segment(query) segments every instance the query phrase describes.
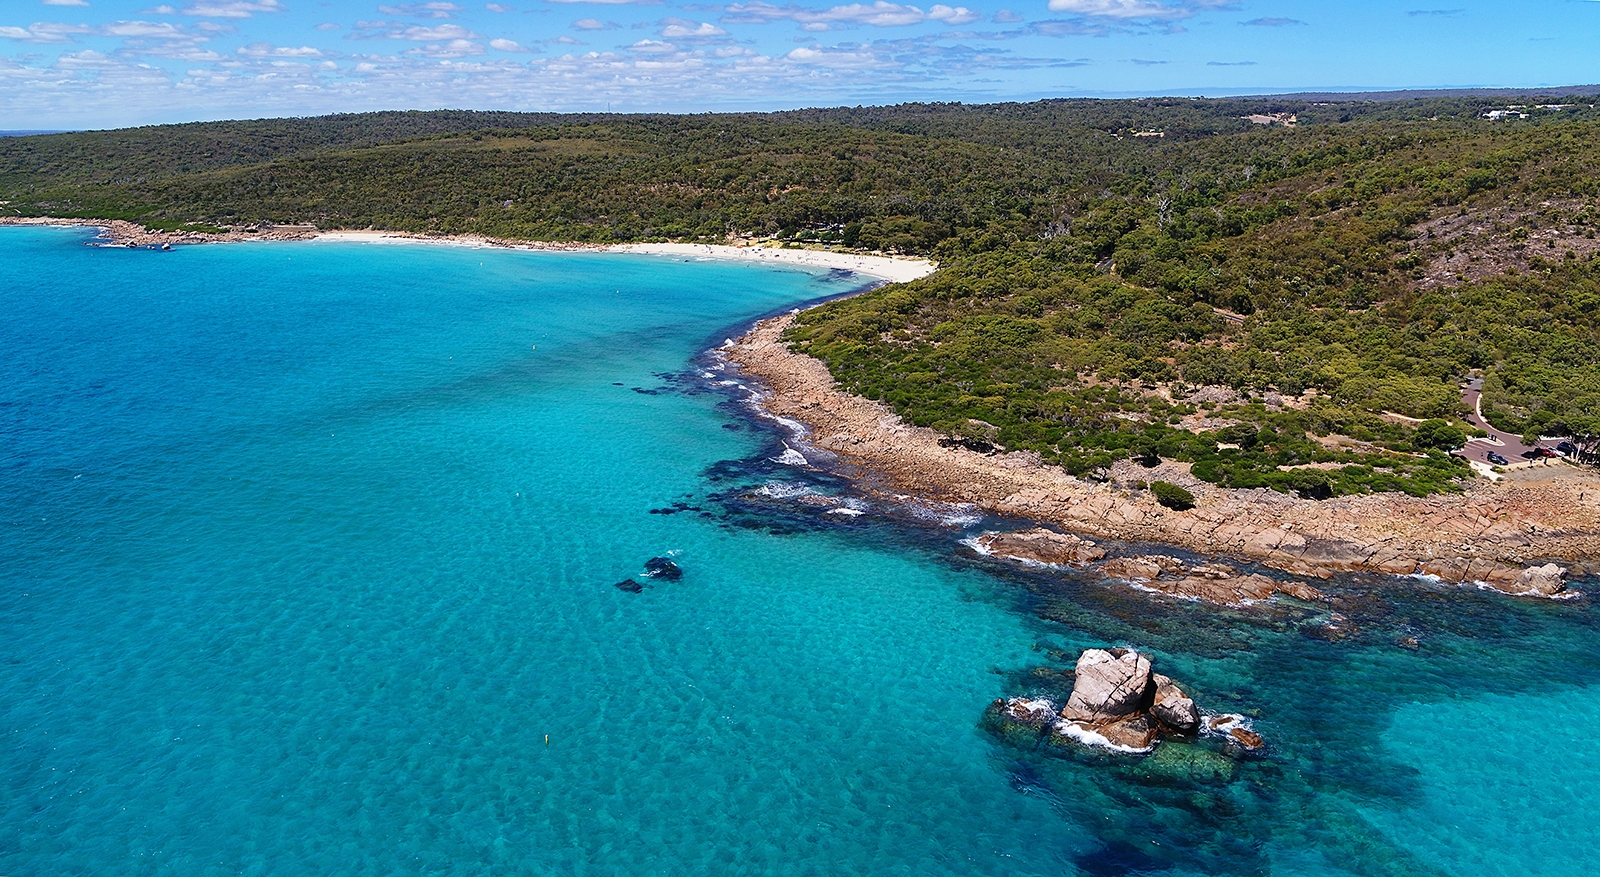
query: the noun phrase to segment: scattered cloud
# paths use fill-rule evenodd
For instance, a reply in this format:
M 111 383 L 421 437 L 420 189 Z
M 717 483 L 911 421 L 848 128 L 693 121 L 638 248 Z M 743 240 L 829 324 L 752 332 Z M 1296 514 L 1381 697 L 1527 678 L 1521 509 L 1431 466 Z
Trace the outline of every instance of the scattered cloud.
M 342 29 L 342 25 L 331 22 L 325 22 L 316 25 L 314 29 L 318 31 L 328 32 Z
M 0 26 L 0 38 L 24 42 L 41 43 L 61 43 L 73 41 L 75 35 L 91 33 L 93 29 L 85 25 L 78 25 L 38 22 L 26 28 L 15 26 Z
M 878 0 L 870 5 L 855 3 L 819 10 L 788 4 L 780 7 L 760 0 L 744 3 L 736 3 L 725 7 L 724 21 L 750 23 L 767 23 L 780 20 L 789 20 L 801 24 L 803 29 L 815 31 L 829 30 L 836 26 L 861 25 L 880 27 L 908 26 L 928 21 L 938 21 L 950 24 L 962 24 L 977 20 L 980 16 L 965 7 L 953 7 L 941 4 L 935 5 L 926 13 L 919 7 Z
M 405 54 L 413 56 L 444 60 L 455 59 L 485 54 L 486 50 L 482 44 L 466 39 L 453 39 L 440 43 L 431 43 L 405 50 Z
M 513 11 L 513 7 L 498 3 L 489 3 L 484 6 L 488 11 L 498 13 L 504 13 Z
M 547 0 L 547 2 L 564 3 L 593 3 L 605 5 L 628 5 L 632 4 L 641 5 L 657 5 L 661 0 Z
M 237 49 L 236 54 L 250 58 L 322 58 L 325 54 L 320 50 L 307 46 L 297 47 L 276 47 L 266 42 L 255 42 Z
M 1262 17 L 1246 21 L 1240 23 L 1245 26 L 1269 27 L 1306 26 L 1306 22 L 1290 18 L 1282 17 Z
M 1102 36 L 1110 32 L 1103 25 L 1091 24 L 1082 20 L 1049 19 L 1032 23 L 1025 29 L 1017 33 L 1018 36 L 1027 35 L 1039 35 L 1055 37 L 1078 36 Z
M 362 21 L 356 23 L 356 30 L 349 38 L 358 39 L 392 39 L 419 42 L 450 41 L 478 39 L 482 36 L 458 24 L 442 24 L 430 26 L 408 25 L 402 22 Z
M 44 5 L 53 6 L 87 7 L 91 4 L 85 0 L 43 0 Z
M 1049 0 L 1048 7 L 1050 11 L 1105 18 L 1133 20 L 1169 20 L 1189 17 L 1206 8 L 1216 8 L 1226 5 L 1227 0 L 1183 0 L 1173 3 L 1163 3 L 1152 0 Z
M 108 36 L 129 37 L 186 38 L 190 36 L 179 26 L 165 22 L 119 21 L 100 27 L 97 32 Z
M 670 38 L 709 38 L 727 35 L 727 31 L 707 22 L 696 23 L 691 21 L 669 20 L 661 32 L 662 37 Z
M 1001 9 L 993 15 L 991 20 L 996 23 L 1010 23 L 1021 22 L 1025 17 L 1009 9 Z
M 1463 8 L 1453 8 L 1451 9 L 1411 10 L 1407 12 L 1407 16 L 1418 17 L 1424 16 L 1433 17 L 1454 17 L 1462 15 L 1465 11 Z
M 667 42 L 649 39 L 642 39 L 627 47 L 627 51 L 639 53 L 656 54 L 674 52 L 678 50 L 676 46 Z
M 174 15 L 179 11 L 174 7 L 170 5 L 163 4 L 148 9 L 142 10 L 139 14 Z
M 1149 66 L 1164 65 L 1170 63 L 1168 60 L 1150 60 L 1133 58 L 1135 59 L 1128 59 L 1130 63 L 1140 66 Z
M 490 40 L 489 44 L 490 48 L 503 52 L 518 53 L 525 53 L 532 51 L 524 47 L 517 42 L 512 40 L 500 38 Z
M 892 61 L 879 57 L 876 53 L 857 47 L 846 47 L 825 48 L 819 45 L 796 48 L 783 57 L 787 60 L 804 65 L 823 67 L 836 70 L 868 70 L 892 68 L 896 65 Z
M 183 9 L 183 14 L 198 17 L 225 18 L 250 18 L 257 12 L 279 12 L 285 10 L 280 0 L 197 0 L 189 6 Z
M 584 18 L 573 22 L 571 26 L 575 29 L 584 30 L 603 30 L 618 29 L 622 26 L 615 22 L 603 22 L 594 18 Z
M 452 18 L 456 12 L 462 11 L 462 7 L 450 2 L 422 2 L 378 6 L 379 11 L 386 14 L 419 18 L 441 19 Z
M 1206 66 L 1222 67 L 1245 66 L 1255 66 L 1258 62 L 1248 61 L 1225 62 L 1215 61 L 1208 61 Z

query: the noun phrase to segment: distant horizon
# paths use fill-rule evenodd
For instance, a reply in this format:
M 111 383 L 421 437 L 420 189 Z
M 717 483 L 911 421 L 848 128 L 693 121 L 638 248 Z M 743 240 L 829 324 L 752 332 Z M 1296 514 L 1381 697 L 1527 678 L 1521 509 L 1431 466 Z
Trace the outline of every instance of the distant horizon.
M 1553 97 L 1578 96 L 1600 97 L 1600 84 L 1518 88 L 1496 87 L 1445 87 L 1439 88 L 1341 89 L 1327 88 L 1290 91 L 1225 93 L 1221 91 L 1184 93 L 1056 95 L 1019 99 L 944 101 L 972 106 L 1008 103 L 1030 103 L 1054 100 L 1152 100 L 1211 99 L 1376 102 L 1391 102 L 1451 97 L 1508 98 L 1544 96 Z M 901 101 L 866 104 L 810 104 L 767 109 L 669 110 L 522 110 L 497 107 L 388 107 L 295 114 L 225 116 L 142 123 L 124 126 L 39 129 L 0 129 L 0 138 L 86 132 L 163 125 L 219 123 L 284 118 L 303 118 L 393 112 L 439 112 L 444 111 L 582 114 L 605 113 L 615 115 L 692 115 L 726 113 L 776 113 L 806 110 L 823 110 L 857 106 L 891 106 L 900 104 L 937 103 L 942 101 L 910 99 Z
M 1281 0 L 978 0 L 917 5 L 889 0 L 701 3 L 684 0 L 416 0 L 410 3 L 375 0 L 16 0 L 0 13 L 0 66 L 9 87 L 0 93 L 0 127 L 16 130 L 80 130 L 195 121 L 446 107 L 551 112 L 739 112 L 928 101 L 984 103 L 1052 98 L 1219 97 L 1486 89 L 1541 90 L 1600 78 L 1590 57 L 1600 30 L 1600 0 L 1537 0 L 1515 5 L 1465 1 L 1437 7 L 1421 0 L 1340 0 L 1315 7 Z

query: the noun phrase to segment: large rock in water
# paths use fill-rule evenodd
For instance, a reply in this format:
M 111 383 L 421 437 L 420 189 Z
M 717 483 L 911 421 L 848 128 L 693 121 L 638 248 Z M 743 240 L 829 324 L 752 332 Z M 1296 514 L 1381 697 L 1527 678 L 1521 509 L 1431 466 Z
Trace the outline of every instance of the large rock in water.
M 1565 577 L 1567 570 L 1553 563 L 1549 563 L 1539 567 L 1531 567 L 1522 571 L 1516 579 L 1513 589 L 1518 593 L 1532 593 L 1549 596 L 1559 593 L 1565 589 Z
M 1076 536 L 1039 528 L 1010 533 L 988 532 L 982 534 L 974 541 L 979 550 L 989 554 L 1027 562 L 1060 566 L 1092 563 L 1106 556 L 1106 552 L 1094 543 Z
M 1075 684 L 1067 705 L 1060 715 L 1067 720 L 1103 724 L 1141 712 L 1149 702 L 1151 683 L 1151 665 L 1149 659 L 1135 651 L 1127 649 L 1090 649 L 1084 651 L 1077 660 Z
M 1185 733 L 1192 733 L 1199 727 L 1200 715 L 1197 705 L 1171 679 L 1159 674 L 1153 674 L 1152 679 L 1155 686 L 1155 691 L 1150 709 L 1151 716 L 1170 728 Z

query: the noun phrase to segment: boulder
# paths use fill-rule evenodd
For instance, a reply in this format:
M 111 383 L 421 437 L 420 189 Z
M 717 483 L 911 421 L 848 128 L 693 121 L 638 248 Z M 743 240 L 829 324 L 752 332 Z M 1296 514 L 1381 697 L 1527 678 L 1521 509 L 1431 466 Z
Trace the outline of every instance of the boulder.
M 975 543 L 979 551 L 988 554 L 1033 563 L 1061 566 L 1086 564 L 1105 558 L 1106 552 L 1094 543 L 1076 536 L 1039 528 L 1011 533 L 987 532 L 976 538 Z
M 1091 649 L 1083 651 L 1077 662 L 1075 684 L 1068 702 L 1060 715 L 1067 720 L 1101 724 L 1139 713 L 1149 702 L 1151 683 L 1151 665 L 1149 659 L 1135 651 L 1126 649 Z
M 1565 577 L 1567 570 L 1553 563 L 1548 563 L 1542 566 L 1527 568 L 1519 574 L 1511 588 L 1514 592 L 1524 594 L 1531 593 L 1548 596 L 1559 593 L 1565 589 Z
M 630 578 L 615 583 L 615 587 L 620 590 L 630 593 L 642 593 L 643 589 L 643 584 L 634 579 Z
M 1309 601 L 1322 600 L 1323 594 L 1315 588 L 1300 582 L 1281 582 L 1264 575 L 1256 574 L 1241 577 L 1219 576 L 1216 571 L 1227 567 L 1207 566 L 1196 568 L 1190 572 L 1203 571 L 1202 575 L 1188 575 L 1179 579 L 1158 579 L 1148 582 L 1148 587 L 1174 596 L 1233 606 L 1266 600 L 1278 592 Z
M 1116 748 L 1143 752 L 1151 749 L 1156 741 L 1157 730 L 1153 723 L 1144 715 L 1135 715 L 1107 724 L 1098 726 L 1094 730 Z
M 1055 707 L 1048 699 L 1031 699 L 1014 697 L 1006 700 L 1003 709 L 1006 719 L 1012 722 L 1042 729 L 1045 723 L 1055 719 Z
M 1235 728 L 1228 732 L 1230 741 L 1250 751 L 1258 750 L 1264 747 L 1264 738 L 1247 728 Z
M 1157 741 L 1157 729 L 1142 713 L 1115 721 L 1102 723 L 1063 720 L 1055 723 L 1048 740 L 1053 746 L 1068 746 L 1075 744 L 1101 747 L 1132 754 L 1144 754 L 1154 748 Z
M 1166 726 L 1182 733 L 1192 733 L 1198 728 L 1200 717 L 1197 705 L 1170 678 L 1154 673 L 1151 678 L 1156 688 L 1150 708 L 1150 715 Z
M 1181 570 L 1183 565 L 1175 558 L 1157 555 L 1148 555 L 1137 557 L 1115 557 L 1108 560 L 1101 566 L 1101 574 L 1108 578 L 1124 579 L 1132 581 L 1151 581 L 1160 576 L 1164 571 Z
M 683 575 L 681 568 L 669 558 L 663 557 L 654 557 L 645 562 L 645 576 L 655 579 L 660 579 L 668 581 L 679 581 Z
M 1264 739 L 1251 728 L 1248 722 L 1243 716 L 1235 714 L 1218 714 L 1207 716 L 1202 720 L 1201 727 L 1203 732 L 1220 738 L 1247 751 L 1258 751 L 1266 745 Z

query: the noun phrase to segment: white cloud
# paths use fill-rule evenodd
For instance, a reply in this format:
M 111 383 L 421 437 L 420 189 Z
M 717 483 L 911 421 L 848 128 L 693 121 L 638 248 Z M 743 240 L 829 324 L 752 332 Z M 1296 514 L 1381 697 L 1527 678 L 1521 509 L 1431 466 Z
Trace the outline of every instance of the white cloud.
M 1010 23 L 1021 22 L 1025 17 L 1009 9 L 1002 9 L 994 14 L 992 21 L 999 23 Z
M 410 26 L 396 32 L 392 38 L 421 42 L 443 40 L 461 40 L 475 38 L 479 35 L 462 26 L 453 24 L 446 24 L 428 27 L 418 26 Z
M 144 10 L 142 10 L 140 14 L 172 15 L 177 14 L 178 10 L 174 7 L 170 5 L 163 4 Z
M 737 3 L 725 7 L 724 21 L 763 23 L 778 20 L 791 20 L 803 25 L 803 29 L 813 31 L 827 30 L 836 25 L 867 25 L 881 27 L 908 26 L 931 20 L 959 25 L 976 20 L 981 16 L 967 8 L 936 5 L 927 13 L 917 6 L 905 5 L 879 0 L 871 4 L 855 3 L 819 10 L 788 4 L 781 7 L 759 0 L 746 3 Z
M 696 27 L 694 22 L 674 22 L 667 25 L 662 31 L 661 35 L 668 38 L 699 38 L 725 36 L 728 32 L 707 22 L 701 22 Z
M 513 11 L 513 7 L 507 5 L 496 3 L 489 3 L 485 5 L 485 9 L 492 12 L 499 13 L 504 13 Z
M 785 55 L 785 59 L 796 63 L 839 70 L 853 70 L 884 69 L 896 66 L 893 62 L 882 59 L 872 52 L 859 49 L 826 48 L 819 46 L 797 48 Z
M 183 14 L 200 17 L 239 18 L 247 18 L 258 12 L 282 12 L 284 8 L 279 0 L 197 0 L 183 10 Z
M 297 47 L 275 47 L 265 42 L 255 42 L 238 49 L 237 54 L 245 57 L 258 58 L 321 58 L 325 55 L 321 50 L 307 46 Z
M 928 19 L 939 21 L 952 25 L 964 24 L 979 20 L 982 16 L 965 7 L 952 7 L 936 3 L 928 12 Z
M 582 30 L 598 30 L 617 29 L 621 26 L 614 22 L 603 22 L 594 18 L 584 18 L 573 22 L 572 28 Z
M 74 35 L 91 33 L 93 28 L 83 25 L 76 25 L 42 22 L 37 22 L 26 28 L 14 26 L 0 26 L 0 38 L 35 43 L 54 43 L 71 42 Z
M 1089 16 L 1124 19 L 1174 19 L 1191 17 L 1200 9 L 1221 7 L 1228 4 L 1228 0 L 1180 0 L 1175 4 L 1166 4 L 1149 0 L 1049 0 L 1048 9 L 1054 12 L 1063 12 Z
M 672 43 L 649 39 L 642 39 L 627 47 L 628 51 L 640 53 L 655 54 L 676 52 L 677 48 Z
M 406 54 L 437 59 L 453 59 L 486 54 L 486 50 L 482 44 L 466 39 L 453 39 L 443 43 L 432 43 L 406 50 Z
M 150 37 L 172 39 L 189 39 L 190 35 L 177 25 L 165 22 L 119 21 L 100 27 L 99 33 L 109 36 L 132 37 Z
M 316 25 L 314 29 L 318 31 L 328 32 L 342 29 L 342 25 L 331 22 L 325 22 Z
M 423 2 L 421 3 L 408 3 L 389 6 L 379 6 L 379 11 L 392 15 L 397 15 L 421 18 L 433 18 L 438 19 L 451 18 L 455 12 L 462 11 L 462 7 L 450 2 Z
M 518 53 L 523 53 L 532 51 L 512 40 L 500 38 L 490 40 L 489 46 L 498 51 Z
M 632 4 L 643 5 L 657 5 L 661 0 L 548 0 L 548 2 L 565 3 L 581 3 L 585 2 L 606 5 L 628 5 Z
M 61 6 L 86 7 L 90 5 L 86 0 L 43 0 L 44 5 L 53 6 Z

